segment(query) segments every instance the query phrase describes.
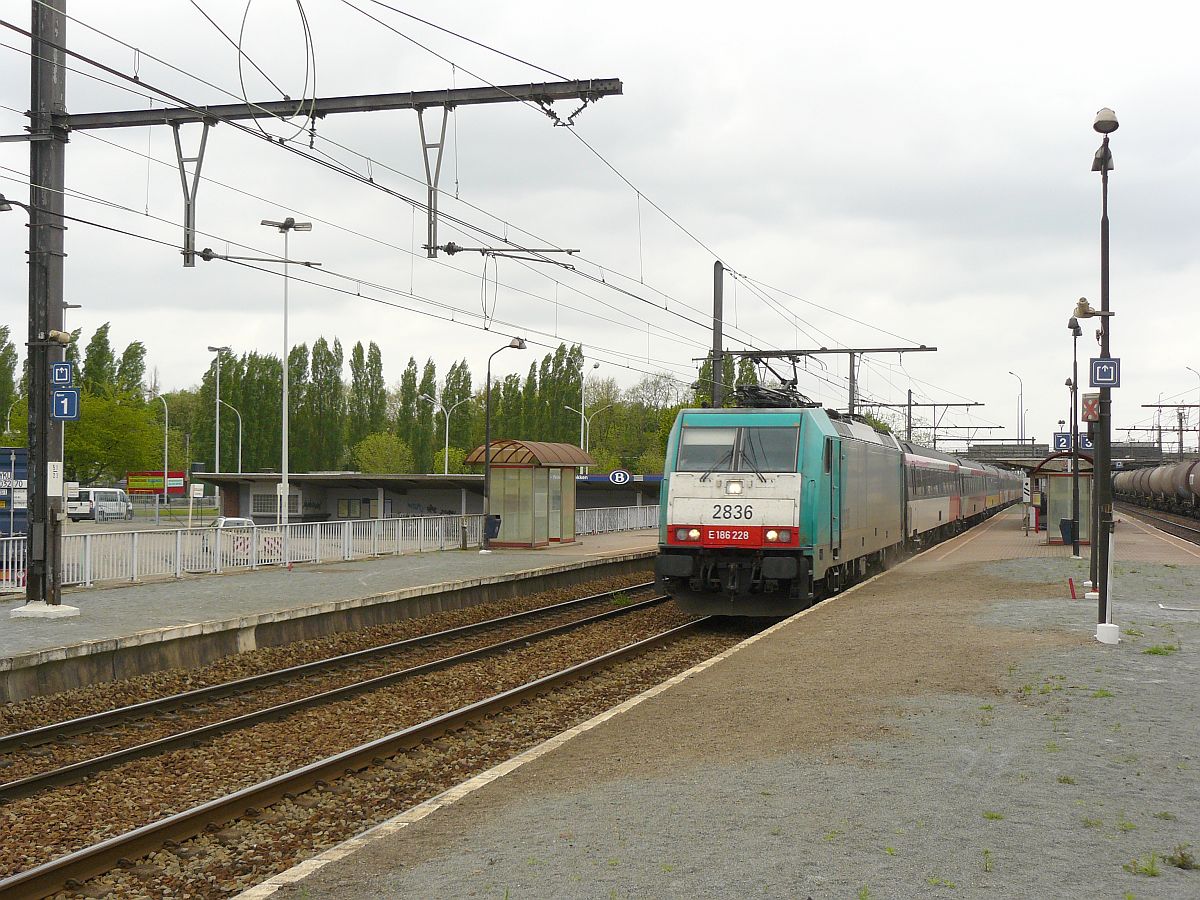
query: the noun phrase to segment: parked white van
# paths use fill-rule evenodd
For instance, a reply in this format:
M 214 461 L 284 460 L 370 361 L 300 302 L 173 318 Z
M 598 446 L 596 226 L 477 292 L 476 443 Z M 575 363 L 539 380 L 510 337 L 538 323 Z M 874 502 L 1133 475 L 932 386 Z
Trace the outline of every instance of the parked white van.
M 90 519 L 100 522 L 123 519 L 130 521 L 133 517 L 133 505 L 125 491 L 117 488 L 80 488 L 76 499 L 69 500 L 67 504 L 67 514 L 74 523 L 84 519 Z

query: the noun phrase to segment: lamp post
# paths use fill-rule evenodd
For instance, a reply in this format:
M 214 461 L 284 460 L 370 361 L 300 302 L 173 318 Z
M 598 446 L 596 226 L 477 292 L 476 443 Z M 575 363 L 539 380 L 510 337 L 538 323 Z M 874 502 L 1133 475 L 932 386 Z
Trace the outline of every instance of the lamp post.
M 581 447 L 585 452 L 589 452 L 590 440 L 590 429 L 592 419 L 601 412 L 612 407 L 611 403 L 593 411 L 591 414 L 585 417 L 586 425 L 585 437 L 581 443 Z M 579 412 L 583 416 L 582 412 L 570 406 L 564 406 L 565 409 L 572 412 Z
M 221 403 L 220 394 L 220 374 L 221 354 L 230 350 L 229 346 L 207 347 L 210 352 L 216 353 L 215 368 L 215 405 L 214 458 L 213 472 L 219 474 L 221 470 L 220 451 L 220 407 Z M 215 490 L 215 496 L 217 503 L 217 515 L 221 515 L 221 492 L 219 482 Z
M 1100 526 L 1096 535 L 1099 545 L 1095 554 L 1098 609 L 1098 623 L 1097 636 L 1111 632 L 1112 628 L 1101 628 L 1109 623 L 1109 583 L 1108 572 L 1110 552 L 1109 542 L 1113 520 L 1111 474 L 1111 387 L 1101 387 L 1093 472 Z M 1119 124 L 1113 109 L 1103 108 L 1096 114 L 1093 129 L 1104 137 L 1094 157 L 1092 171 L 1101 173 L 1102 201 L 1100 239 L 1100 282 L 1101 298 L 1100 357 L 1110 359 L 1110 330 L 1108 320 L 1112 314 L 1110 306 L 1108 188 L 1109 172 L 1113 167 L 1109 136 L 1118 129 Z
M 243 435 L 242 418 L 239 411 L 231 404 L 223 400 L 219 400 L 220 404 L 225 406 L 234 412 L 237 417 L 238 423 L 238 442 L 237 465 L 237 474 L 242 474 L 242 439 Z
M 168 471 L 169 467 L 168 460 L 169 415 L 167 403 L 164 397 L 160 394 L 155 396 L 162 402 L 164 411 L 164 433 L 163 456 L 163 481 L 161 501 L 156 508 L 155 525 L 158 527 L 162 507 L 166 505 L 168 498 Z
M 586 408 L 585 390 L 587 373 L 586 366 L 581 364 L 581 399 L 579 411 L 580 417 L 580 447 L 584 449 L 585 435 L 585 417 L 583 412 Z M 596 370 L 600 366 L 599 362 L 594 362 L 591 369 Z
M 419 398 L 432 404 L 443 412 L 444 418 L 444 454 L 443 458 L 444 466 L 444 475 L 448 474 L 449 421 L 451 413 L 461 405 L 467 402 L 470 398 L 465 398 L 456 403 L 448 410 L 443 404 L 427 394 L 420 394 Z
M 490 373 L 492 361 L 496 355 L 506 349 L 514 349 L 523 350 L 528 347 L 524 339 L 513 337 L 509 343 L 499 348 L 489 356 L 486 371 L 485 406 L 485 459 L 484 482 L 484 530 L 481 553 L 490 552 L 487 531 L 490 514 L 490 446 L 491 424 L 491 392 L 492 382 Z
M 281 561 L 285 567 L 289 561 L 289 541 L 287 528 L 289 513 L 289 361 L 288 324 L 289 280 L 289 236 L 291 231 L 312 231 L 312 222 L 298 222 L 291 216 L 281 221 L 262 220 L 261 225 L 275 228 L 284 235 L 283 278 L 283 345 L 282 368 L 281 431 L 281 481 L 278 498 L 278 518 L 283 534 L 283 555 Z
M 1072 558 L 1080 558 L 1079 491 L 1079 462 L 1078 365 L 1078 339 L 1083 332 L 1076 317 L 1072 316 L 1067 324 L 1073 338 L 1073 359 L 1070 398 L 1070 409 L 1072 461 Z
M 63 499 L 61 495 L 63 422 L 51 418 L 49 372 L 51 360 L 64 360 L 70 336 L 62 326 L 63 194 L 40 186 L 62 175 L 62 145 L 54 140 L 45 142 L 45 154 L 31 151 L 31 205 L 0 195 L 0 212 L 11 211 L 15 205 L 25 211 L 29 219 L 29 335 L 27 361 L 29 375 L 26 443 L 28 450 L 28 492 L 26 594 L 26 606 L 10 611 L 10 617 L 79 615 L 78 608 L 61 605 L 61 580 Z M 62 94 L 62 70 L 50 78 L 56 86 L 47 85 L 45 76 L 34 79 L 33 131 L 37 137 L 50 137 L 50 108 Z M 49 491 L 51 474 L 56 474 L 57 494 Z M 52 62 L 52 72 L 62 63 Z
M 21 398 L 16 398 L 9 406 L 6 413 L 5 426 L 5 433 L 6 435 L 11 432 L 11 412 L 20 401 Z
M 1024 441 L 1023 388 L 1023 379 L 1012 370 L 1007 373 L 1018 379 L 1019 385 L 1018 406 L 1016 427 L 1018 440 L 1022 445 Z

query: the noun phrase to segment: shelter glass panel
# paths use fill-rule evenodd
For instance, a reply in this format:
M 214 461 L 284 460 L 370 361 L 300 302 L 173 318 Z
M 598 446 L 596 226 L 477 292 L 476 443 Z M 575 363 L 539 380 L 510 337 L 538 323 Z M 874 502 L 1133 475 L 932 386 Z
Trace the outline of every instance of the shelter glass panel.
M 533 479 L 533 540 L 535 544 L 543 544 L 548 542 L 549 486 L 549 470 L 544 468 L 532 469 Z

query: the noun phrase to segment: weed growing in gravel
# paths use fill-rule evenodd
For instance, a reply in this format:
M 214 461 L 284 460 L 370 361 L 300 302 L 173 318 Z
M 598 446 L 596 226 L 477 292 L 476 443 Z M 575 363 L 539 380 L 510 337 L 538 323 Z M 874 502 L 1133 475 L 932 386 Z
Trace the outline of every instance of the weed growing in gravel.
M 769 833 L 773 836 L 780 836 L 782 833 L 782 829 L 778 826 L 771 829 Z
M 1161 656 L 1168 656 L 1180 649 L 1178 644 L 1165 644 L 1161 645 L 1154 645 L 1141 651 L 1143 654 Z
M 954 882 L 937 876 L 930 876 L 927 880 L 930 885 L 937 887 L 939 886 L 954 889 L 958 886 Z
M 870 890 L 867 886 L 863 886 L 857 893 L 857 900 L 871 900 L 871 894 Z
M 1200 867 L 1200 866 L 1191 850 L 1191 844 L 1180 844 L 1175 847 L 1173 852 L 1164 856 L 1165 860 L 1171 865 L 1178 868 L 1186 870 L 1194 870 Z
M 1122 868 L 1131 874 L 1142 875 L 1150 877 L 1158 877 L 1161 873 L 1161 869 L 1158 864 L 1158 855 L 1152 852 L 1143 860 L 1136 857 L 1128 863 L 1123 865 Z
M 1051 741 L 1046 744 L 1045 747 L 1046 752 L 1053 753 L 1061 752 L 1061 747 L 1055 742 Z
M 890 856 L 894 856 L 896 853 L 896 848 L 888 846 L 884 848 L 884 852 Z
M 823 835 L 825 841 L 832 841 L 843 835 L 843 832 L 837 829 L 831 829 Z
M 613 606 L 622 607 L 629 605 L 632 601 L 631 597 L 626 592 L 619 592 L 613 596 L 611 602 Z
M 1117 829 L 1126 833 L 1136 830 L 1137 826 L 1133 823 L 1124 819 L 1123 815 L 1117 821 Z
M 982 852 L 983 862 L 983 870 L 986 874 L 992 872 L 994 868 L 994 864 L 992 852 L 988 849 L 984 849 Z
M 987 820 L 995 821 L 1004 819 L 1004 815 L 994 811 L 984 811 L 981 816 Z
M 1113 698 L 1114 694 L 1106 689 L 1100 689 L 1093 692 L 1091 696 L 1095 699 Z
M 978 707 L 980 711 L 990 712 L 994 708 L 992 704 L 984 704 Z
M 1136 638 L 1144 636 L 1144 632 L 1134 627 L 1126 627 L 1122 632 L 1124 635 L 1132 638 Z
M 1173 821 L 1177 820 L 1177 816 L 1169 811 L 1162 811 L 1154 813 L 1154 817 L 1166 821 Z
M 1081 821 L 1085 828 L 1097 828 L 1102 827 L 1103 823 L 1102 819 L 1092 818 L 1085 818 Z
M 1057 778 L 1057 782 L 1061 784 L 1072 785 L 1076 785 L 1076 779 L 1069 775 L 1059 775 Z

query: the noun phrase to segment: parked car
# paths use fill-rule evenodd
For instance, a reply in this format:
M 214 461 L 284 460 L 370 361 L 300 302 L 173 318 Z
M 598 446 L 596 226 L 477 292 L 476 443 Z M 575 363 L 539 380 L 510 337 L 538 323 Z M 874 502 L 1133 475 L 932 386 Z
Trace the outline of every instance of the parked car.
M 253 527 L 254 523 L 250 518 L 220 516 L 215 519 L 212 527 L 217 528 L 240 528 Z
M 99 522 L 114 520 L 133 520 L 133 504 L 126 492 L 117 488 L 80 488 L 76 499 L 69 500 L 67 504 L 67 514 L 73 522 L 89 519 Z

